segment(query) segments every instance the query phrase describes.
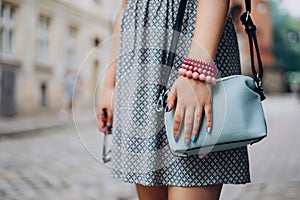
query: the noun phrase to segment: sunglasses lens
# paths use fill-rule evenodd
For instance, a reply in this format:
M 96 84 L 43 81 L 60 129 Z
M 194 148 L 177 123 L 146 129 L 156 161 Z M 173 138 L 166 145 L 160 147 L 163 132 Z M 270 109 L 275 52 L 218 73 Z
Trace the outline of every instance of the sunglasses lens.
M 103 163 L 107 163 L 107 162 L 111 161 L 111 157 L 110 156 L 111 150 L 107 150 L 107 142 L 108 132 L 106 131 L 104 135 L 103 142 L 102 157 L 102 159 Z

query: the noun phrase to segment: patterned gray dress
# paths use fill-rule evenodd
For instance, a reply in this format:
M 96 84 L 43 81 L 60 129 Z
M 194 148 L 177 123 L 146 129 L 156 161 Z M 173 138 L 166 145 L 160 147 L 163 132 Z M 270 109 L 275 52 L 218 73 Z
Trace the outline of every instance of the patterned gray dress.
M 117 69 L 114 105 L 113 134 L 113 143 L 112 176 L 119 178 L 126 182 L 143 184 L 149 186 L 161 185 L 178 186 L 197 186 L 215 184 L 238 184 L 250 182 L 249 165 L 247 148 L 243 147 L 219 152 L 210 153 L 205 156 L 198 155 L 185 158 L 173 156 L 169 149 L 164 126 L 163 113 L 155 110 L 160 90 L 164 87 L 163 82 L 168 78 L 167 88 L 170 88 L 178 76 L 178 70 L 183 60 L 187 56 L 193 35 L 198 0 L 189 0 L 186 9 L 182 31 L 177 50 L 177 55 L 172 68 L 166 66 L 166 59 L 172 36 L 173 29 L 180 0 L 128 0 L 123 16 L 121 26 L 120 46 Z M 240 73 L 240 66 L 238 46 L 235 31 L 229 14 L 215 60 L 222 77 Z M 168 79 L 169 71 L 171 73 Z

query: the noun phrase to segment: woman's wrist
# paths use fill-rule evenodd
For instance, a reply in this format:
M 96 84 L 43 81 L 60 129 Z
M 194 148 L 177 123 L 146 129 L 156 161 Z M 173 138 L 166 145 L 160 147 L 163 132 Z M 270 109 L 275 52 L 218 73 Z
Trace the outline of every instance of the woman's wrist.
M 212 52 L 209 52 L 203 48 L 200 44 L 195 41 L 192 41 L 192 43 L 190 47 L 189 54 L 188 52 L 187 58 L 191 58 L 203 61 L 211 64 L 215 61 L 213 59 L 214 55 L 212 55 Z
M 217 69 L 218 68 L 214 65 L 210 63 L 200 60 L 189 58 L 185 58 L 180 69 L 178 71 L 180 75 L 188 78 L 192 78 L 195 80 L 199 80 L 208 83 L 215 84 L 216 82 L 216 78 L 215 80 Z

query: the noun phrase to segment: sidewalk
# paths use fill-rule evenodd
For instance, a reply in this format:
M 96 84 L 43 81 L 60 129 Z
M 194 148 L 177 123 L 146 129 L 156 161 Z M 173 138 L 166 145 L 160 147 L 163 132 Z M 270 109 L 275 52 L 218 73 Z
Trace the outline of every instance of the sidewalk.
M 109 167 L 99 166 L 99 162 L 94 160 L 101 157 L 101 136 L 98 132 L 94 113 L 85 109 L 85 111 L 76 111 L 75 120 L 71 119 L 61 123 L 59 113 L 46 114 L 24 118 L 4 119 L 0 118 L 0 134 L 6 131 L 7 135 L 22 135 L 40 134 L 44 137 L 26 137 L 19 139 L 2 140 L 0 147 L 0 199 L 33 200 L 71 199 L 75 200 L 79 199 L 94 200 L 95 198 L 108 200 L 125 199 L 135 199 L 135 189 L 133 185 L 127 185 L 109 176 Z M 249 147 L 251 183 L 244 185 L 224 185 L 220 200 L 297 200 L 300 196 L 300 147 L 299 143 L 300 137 L 299 131 L 300 127 L 300 102 L 295 95 L 287 94 L 268 94 L 266 99 L 263 103 L 268 125 L 268 137 L 262 141 Z M 78 123 L 80 134 L 74 134 L 74 122 Z M 60 127 L 65 126 L 67 128 L 50 129 L 55 124 Z M 42 129 L 46 127 L 47 131 L 34 131 Z M 29 132 L 24 133 L 25 129 Z
M 263 103 L 265 113 L 268 127 L 268 137 L 258 143 L 248 147 L 250 163 L 251 183 L 244 185 L 225 185 L 223 190 L 221 199 L 228 200 L 293 200 L 300 199 L 300 153 L 300 147 L 299 143 L 300 137 L 299 133 L 300 125 L 299 121 L 300 115 L 300 102 L 294 94 L 267 94 L 267 98 Z
M 89 121 L 95 119 L 95 115 L 92 109 L 90 108 L 85 110 L 79 111 L 75 111 L 69 115 L 65 112 L 60 111 L 56 112 L 46 112 L 30 116 L 18 116 L 11 118 L 0 117 L 0 137 L 8 137 L 26 134 L 41 131 L 46 129 L 55 128 L 72 124 L 76 122 L 84 122 Z

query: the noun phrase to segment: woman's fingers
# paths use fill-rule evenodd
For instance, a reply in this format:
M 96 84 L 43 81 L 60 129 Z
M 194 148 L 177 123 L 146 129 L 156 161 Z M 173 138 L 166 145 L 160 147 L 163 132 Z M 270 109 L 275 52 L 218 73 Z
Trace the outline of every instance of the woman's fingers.
M 105 108 L 101 108 L 100 105 L 97 112 L 97 119 L 98 129 L 103 132 L 105 132 L 106 128 L 107 117 L 106 110 Z
M 200 107 L 201 106 L 197 107 L 197 108 L 194 113 L 194 118 L 193 127 L 191 139 L 192 142 L 196 142 L 198 138 L 199 135 L 198 135 L 201 122 L 202 118 L 203 107 L 202 106 Z
M 206 127 L 207 133 L 210 133 L 212 128 L 212 107 L 211 103 L 207 103 L 209 104 L 206 104 L 204 108 L 205 112 L 206 122 Z
M 112 133 L 112 129 L 113 119 L 113 113 L 111 109 L 108 109 L 107 112 L 107 121 L 106 126 L 107 124 L 106 129 L 110 135 Z
M 184 113 L 180 105 L 181 104 L 177 104 L 175 111 L 174 117 L 173 134 L 173 135 L 175 142 L 179 142 L 178 141 L 180 137 L 180 130 L 181 124 L 184 114 Z
M 107 120 L 107 118 L 103 112 L 101 115 L 100 124 L 100 128 L 102 132 L 105 132 Z
M 204 112 L 206 119 L 206 131 L 210 134 L 212 127 L 212 114 L 211 87 L 205 83 L 199 82 L 181 77 L 179 77 L 172 86 L 171 91 L 168 95 L 166 111 L 170 111 L 175 108 L 174 120 L 173 133 L 174 139 L 177 143 L 180 137 L 180 133 L 181 125 L 184 124 L 184 142 L 187 146 L 192 142 L 196 142 L 199 136 L 199 130 L 201 126 L 203 115 Z
M 104 109 L 99 109 L 98 113 L 97 114 L 98 127 L 100 131 L 105 132 L 107 131 L 110 135 L 112 132 L 113 116 L 112 110 L 110 109 L 102 108 Z
M 102 94 L 102 96 L 100 102 L 101 102 L 98 107 L 97 114 L 97 121 L 98 127 L 101 132 L 105 132 L 108 131 L 108 133 L 112 133 L 111 128 L 112 130 L 113 118 L 113 103 L 112 105 L 113 100 L 114 88 L 110 87 L 106 87 Z
M 172 91 L 173 87 L 168 94 L 167 103 L 165 110 L 166 108 L 166 112 L 168 112 L 172 110 L 175 106 L 177 97 L 176 98 L 176 93 Z
M 193 127 L 194 119 L 194 108 L 190 106 L 185 109 L 184 120 L 184 141 L 187 147 L 190 144 L 191 140 L 191 136 Z

